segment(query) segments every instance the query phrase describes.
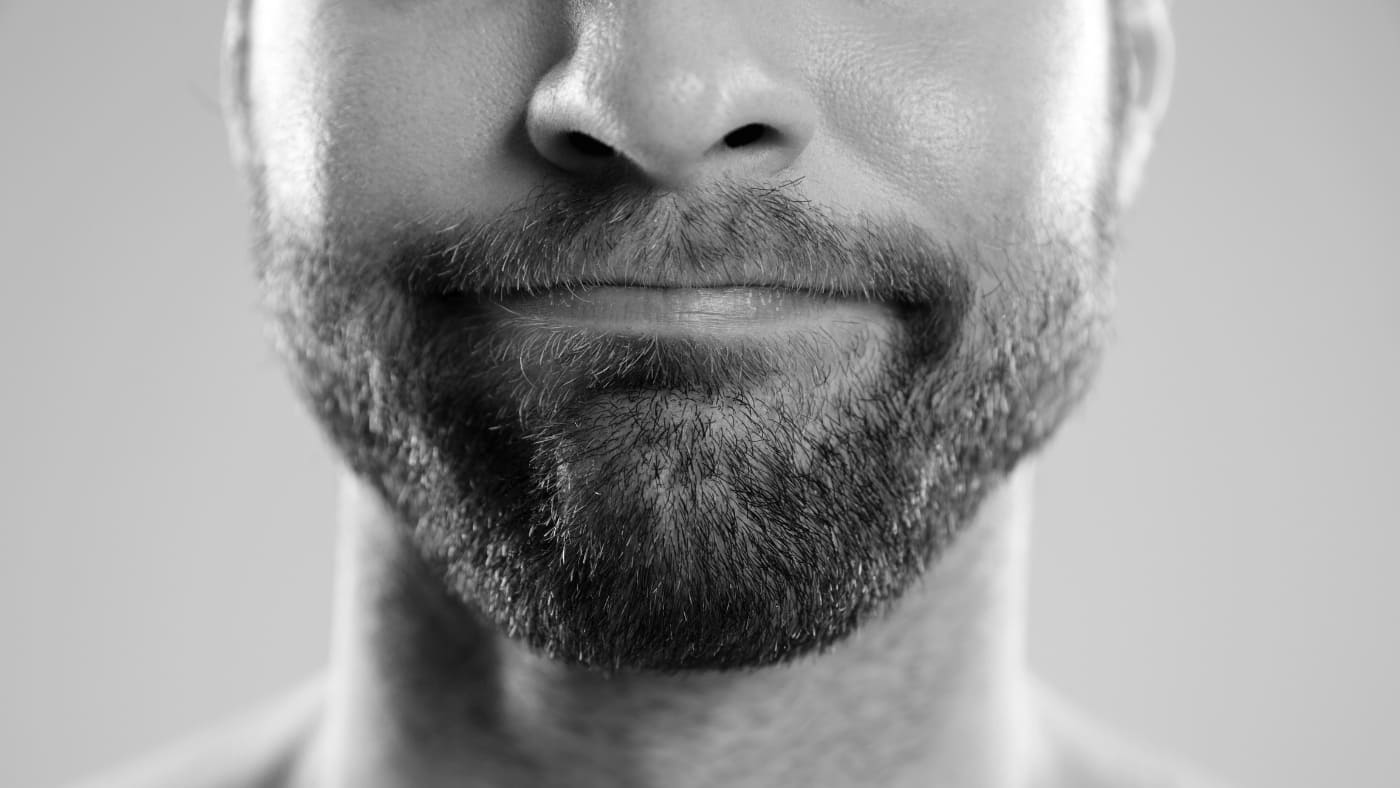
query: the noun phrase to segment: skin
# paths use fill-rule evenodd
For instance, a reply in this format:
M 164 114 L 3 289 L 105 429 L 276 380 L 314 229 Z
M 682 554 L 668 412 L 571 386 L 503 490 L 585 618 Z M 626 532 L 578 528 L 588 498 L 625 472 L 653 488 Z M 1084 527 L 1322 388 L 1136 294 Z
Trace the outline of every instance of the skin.
M 957 247 L 1012 250 L 1034 246 L 1030 228 L 1072 240 L 1112 230 L 1094 224 L 1132 201 L 1170 83 L 1171 38 L 1161 0 L 1127 3 L 1117 59 L 1109 8 L 1100 0 L 764 0 L 524 0 L 285 0 L 234 7 L 230 54 L 234 152 L 251 170 L 265 217 L 283 237 L 333 236 L 349 246 L 368 245 L 406 225 L 496 216 L 541 188 L 582 179 L 627 183 L 684 200 L 722 184 L 799 184 L 801 199 L 833 212 L 903 220 Z M 1018 456 L 1013 468 L 986 477 L 987 489 L 921 578 L 827 648 L 793 654 L 780 664 L 741 670 L 600 672 L 512 638 L 444 582 L 378 483 L 350 470 L 344 476 L 334 644 L 328 673 L 290 699 L 100 785 L 395 786 L 1036 786 L 1185 785 L 1198 782 L 1106 734 L 1032 680 L 1024 663 L 1024 566 L 1033 460 Z M 981 294 L 1026 279 L 1012 253 L 979 255 L 973 284 Z M 1101 256 L 1042 259 L 1065 276 L 1102 280 Z M 724 145 L 725 137 L 755 123 L 765 130 L 753 144 Z M 1011 288 L 981 303 L 1010 307 L 1031 295 Z M 855 380 L 862 366 L 840 368 Z

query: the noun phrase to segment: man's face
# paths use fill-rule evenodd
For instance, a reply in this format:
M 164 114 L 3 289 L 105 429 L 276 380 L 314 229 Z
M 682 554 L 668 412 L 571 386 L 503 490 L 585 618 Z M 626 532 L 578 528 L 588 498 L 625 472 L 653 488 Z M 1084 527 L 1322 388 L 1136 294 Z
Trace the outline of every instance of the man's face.
M 247 102 L 240 128 L 257 194 L 261 271 L 280 342 L 300 386 L 352 467 L 394 504 L 417 551 L 450 591 L 511 635 L 552 656 L 593 666 L 665 670 L 766 665 L 831 645 L 898 597 L 970 520 L 984 493 L 1053 432 L 1090 377 L 1103 331 L 1118 137 L 1114 27 L 1106 0 L 283 0 L 252 3 L 237 85 Z

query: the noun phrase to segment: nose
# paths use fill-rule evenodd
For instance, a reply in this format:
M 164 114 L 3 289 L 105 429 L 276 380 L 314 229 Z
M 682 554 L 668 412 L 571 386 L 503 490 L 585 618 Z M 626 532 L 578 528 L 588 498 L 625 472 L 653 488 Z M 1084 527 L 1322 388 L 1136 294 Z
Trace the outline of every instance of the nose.
M 811 140 L 816 124 L 815 103 L 788 65 L 762 44 L 762 32 L 727 9 L 739 4 L 693 0 L 633 0 L 629 2 L 575 4 L 573 52 L 542 77 L 530 99 L 525 123 L 533 146 L 546 160 L 571 173 L 589 177 L 616 171 L 620 164 L 659 187 L 676 190 L 723 177 L 758 179 L 777 175 L 793 166 Z

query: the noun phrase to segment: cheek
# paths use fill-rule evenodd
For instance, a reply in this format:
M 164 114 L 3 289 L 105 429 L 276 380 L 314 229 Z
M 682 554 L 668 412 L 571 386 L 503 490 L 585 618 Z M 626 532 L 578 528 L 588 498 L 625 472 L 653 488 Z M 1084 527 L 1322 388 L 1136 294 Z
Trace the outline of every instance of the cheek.
M 263 159 L 270 206 L 279 217 L 306 223 L 313 232 L 335 222 L 337 231 L 385 227 L 404 220 L 451 222 L 484 199 L 498 205 L 502 189 L 518 188 L 523 174 L 510 169 L 514 158 L 501 153 L 524 141 L 523 114 L 533 85 L 550 65 L 563 40 L 550 16 L 529 9 L 525 3 L 429 4 L 404 11 L 366 0 L 318 3 L 264 3 L 253 30 L 252 73 L 253 135 Z
M 318 52 L 326 47 L 313 35 L 316 12 L 312 3 L 254 2 L 248 30 L 249 42 L 247 71 L 249 111 L 248 128 L 270 216 L 283 223 L 301 226 L 318 222 L 324 211 L 318 162 L 324 157 L 324 147 L 318 124 L 327 86 L 318 69 Z
M 1108 25 L 1101 0 L 1013 0 L 999 4 L 977 4 L 876 26 L 855 24 L 826 32 L 828 42 L 846 41 L 845 47 L 828 46 L 826 51 L 840 53 L 812 59 L 820 67 L 810 79 L 821 87 L 828 133 L 844 154 L 888 188 L 890 197 L 942 231 L 957 232 L 992 217 L 1025 223 L 1059 219 L 1066 203 L 1092 207 L 1108 152 Z

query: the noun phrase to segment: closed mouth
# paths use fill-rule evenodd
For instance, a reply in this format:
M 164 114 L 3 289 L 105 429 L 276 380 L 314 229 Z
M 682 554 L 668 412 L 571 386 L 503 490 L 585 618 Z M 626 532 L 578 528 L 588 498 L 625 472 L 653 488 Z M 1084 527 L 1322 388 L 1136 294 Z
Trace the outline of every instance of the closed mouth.
M 523 325 L 574 327 L 609 333 L 636 334 L 700 334 L 723 337 L 832 326 L 836 324 L 869 321 L 889 316 L 891 311 L 887 304 L 767 286 L 673 287 L 628 285 L 593 285 L 551 289 L 535 294 L 517 294 L 480 300 L 486 312 Z

